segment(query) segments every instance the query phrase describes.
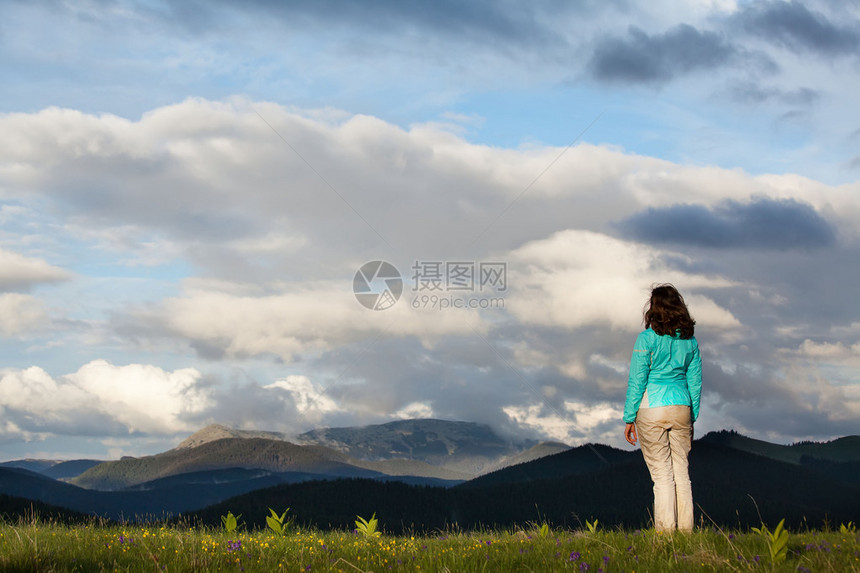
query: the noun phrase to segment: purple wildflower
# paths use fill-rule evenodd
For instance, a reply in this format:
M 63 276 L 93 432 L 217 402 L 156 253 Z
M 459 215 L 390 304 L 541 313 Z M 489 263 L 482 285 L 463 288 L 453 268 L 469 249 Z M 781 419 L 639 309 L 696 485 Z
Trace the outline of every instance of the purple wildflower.
M 589 570 L 590 569 L 590 565 L 586 562 L 581 562 L 579 568 L 580 572 L 584 572 Z
M 577 551 L 574 551 L 570 553 L 569 560 L 572 561 L 577 561 L 581 557 L 581 553 Z

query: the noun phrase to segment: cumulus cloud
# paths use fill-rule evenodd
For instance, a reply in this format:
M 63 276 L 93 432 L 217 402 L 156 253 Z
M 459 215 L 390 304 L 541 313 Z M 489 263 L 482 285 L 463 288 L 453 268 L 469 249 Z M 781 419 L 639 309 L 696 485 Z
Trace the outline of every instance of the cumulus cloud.
M 53 434 L 82 435 L 101 435 L 142 433 L 169 434 L 198 429 L 187 420 L 211 406 L 211 391 L 202 380 L 200 372 L 192 368 L 167 371 L 155 366 L 136 364 L 117 366 L 103 360 L 96 360 L 81 367 L 77 372 L 54 378 L 41 368 L 35 366 L 22 370 L 5 369 L 0 376 L 0 408 L 7 423 L 7 432 L 18 432 L 26 437 Z
M 3 150 L 4 159 L 22 169 L 0 174 L 0 180 L 22 197 L 43 196 L 73 225 L 70 230 L 92 229 L 82 236 L 112 250 L 125 250 L 124 264 L 151 264 L 182 257 L 217 278 L 263 282 L 299 276 L 302 268 L 320 268 L 320 260 L 329 260 L 327 278 L 343 271 L 340 262 L 355 265 L 382 256 L 407 269 L 416 258 L 485 255 L 488 250 L 503 251 L 570 227 L 604 232 L 606 224 L 645 209 L 676 205 L 679 197 L 708 206 L 727 198 L 740 201 L 756 194 L 775 199 L 796 199 L 850 218 L 855 210 L 850 188 L 836 190 L 788 177 L 756 180 L 736 171 L 678 165 L 601 146 L 582 144 L 567 150 L 545 145 L 515 151 L 474 144 L 435 125 L 418 124 L 406 130 L 376 118 L 333 111 L 313 112 L 239 99 L 221 103 L 194 99 L 153 110 L 135 123 L 110 115 L 94 116 L 58 109 L 0 117 L 0 127 L 20 144 Z
M 299 375 L 291 375 L 263 387 L 268 390 L 280 390 L 287 394 L 290 402 L 304 419 L 312 423 L 319 423 L 325 415 L 342 411 L 336 402 L 329 397 L 325 395 L 325 388 L 312 382 L 307 376 Z
M 855 383 L 843 380 L 835 380 L 804 360 L 793 359 L 789 353 L 779 353 L 783 360 L 781 364 L 773 363 L 773 371 L 780 374 L 778 378 L 771 378 L 771 373 L 755 368 L 741 368 L 729 371 L 711 364 L 705 370 L 709 384 L 702 401 L 708 406 L 698 424 L 708 426 L 718 422 L 750 434 L 756 434 L 778 442 L 785 442 L 784 435 L 813 437 L 829 433 L 841 435 L 856 434 L 860 429 L 860 396 L 857 392 Z
M 429 404 L 420 402 L 413 402 L 408 404 L 393 414 L 394 418 L 405 419 L 423 419 L 434 418 L 434 413 L 432 408 Z
M 220 283 L 188 288 L 182 296 L 165 299 L 157 308 L 137 312 L 137 322 L 151 325 L 149 331 L 154 336 L 172 336 L 187 340 L 199 350 L 213 358 L 228 357 L 244 357 L 269 354 L 290 362 L 300 355 L 321 352 L 369 337 L 416 337 L 428 345 L 445 336 L 486 331 L 488 326 L 476 309 L 463 309 L 459 314 L 424 312 L 415 309 L 406 295 L 400 303 L 382 312 L 369 310 L 358 302 L 352 290 L 352 269 L 346 269 L 341 280 L 272 285 L 280 292 L 271 293 L 251 288 L 251 292 L 235 292 L 242 286 Z
M 70 274 L 62 269 L 51 265 L 43 260 L 24 256 L 15 252 L 0 248 L 0 289 L 5 290 L 25 289 L 41 283 L 49 283 L 62 281 L 70 279 Z
M 502 408 L 503 412 L 520 426 L 531 428 L 544 437 L 573 445 L 579 445 L 600 441 L 604 443 L 616 441 L 617 437 L 611 435 L 617 433 L 618 421 L 623 413 L 617 404 L 603 403 L 587 403 L 568 400 L 563 403 L 562 409 L 548 409 L 545 404 L 513 405 Z
M 731 281 L 719 276 L 684 273 L 665 264 L 665 253 L 642 245 L 591 232 L 570 230 L 558 233 L 547 239 L 527 244 L 510 255 L 517 271 L 511 278 L 517 290 L 510 298 L 507 307 L 518 320 L 525 324 L 539 324 L 581 328 L 591 325 L 634 331 L 640 326 L 638 320 L 652 283 L 672 282 L 685 292 L 698 288 L 714 289 L 733 285 Z M 731 313 L 703 295 L 694 296 L 688 301 L 695 316 L 714 329 L 733 329 L 741 324 Z
M 806 356 L 822 358 L 841 358 L 856 355 L 860 355 L 860 343 L 848 346 L 841 342 L 832 343 L 828 342 L 817 343 L 809 339 L 805 339 L 798 350 L 802 354 Z

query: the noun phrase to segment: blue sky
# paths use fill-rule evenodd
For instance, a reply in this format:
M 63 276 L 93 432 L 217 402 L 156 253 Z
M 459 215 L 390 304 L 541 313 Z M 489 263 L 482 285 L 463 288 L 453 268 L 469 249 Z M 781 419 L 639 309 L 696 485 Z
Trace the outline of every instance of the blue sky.
M 0 7 L 0 336 L 0 458 L 140 455 L 166 449 L 208 422 L 286 432 L 424 416 L 488 423 L 505 434 L 621 445 L 620 417 L 629 356 L 650 284 L 670 280 L 686 295 L 696 320 L 707 373 L 699 433 L 726 427 L 779 443 L 860 433 L 860 313 L 856 304 L 860 168 L 860 122 L 855 101 L 860 82 L 860 10 L 856 3 L 710 0 L 650 2 L 320 2 L 133 2 L 95 1 L 7 2 Z M 417 262 L 505 262 L 508 274 L 503 309 L 423 309 L 409 269 Z M 405 278 L 404 295 L 390 310 L 368 311 L 352 295 L 353 276 L 363 262 L 390 260 Z M 447 291 L 446 297 L 487 297 L 485 292 Z

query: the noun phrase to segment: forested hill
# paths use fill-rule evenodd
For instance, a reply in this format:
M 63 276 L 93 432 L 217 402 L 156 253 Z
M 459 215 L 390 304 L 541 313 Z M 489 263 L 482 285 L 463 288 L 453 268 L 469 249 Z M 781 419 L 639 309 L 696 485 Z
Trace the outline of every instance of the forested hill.
M 358 479 L 279 486 L 242 495 L 193 514 L 193 518 L 216 525 L 227 511 L 243 514 L 249 525 L 263 526 L 270 507 L 280 511 L 290 506 L 290 514 L 301 522 L 323 528 L 331 527 L 352 528 L 356 515 L 369 516 L 374 513 L 390 532 L 440 529 L 452 526 L 470 529 L 485 526 L 511 526 L 544 520 L 556 525 L 580 527 L 585 520 L 598 519 L 603 526 L 647 527 L 652 499 L 652 485 L 640 453 L 616 451 L 622 454 L 602 461 L 591 471 L 571 472 L 564 462 L 572 453 L 562 453 L 501 471 L 523 479 L 481 479 L 452 488 L 413 487 L 398 483 L 383 483 Z M 736 527 L 758 526 L 763 521 L 772 525 L 784 517 L 788 526 L 831 524 L 860 520 L 860 486 L 834 478 L 810 468 L 754 454 L 700 439 L 694 445 L 690 461 L 698 521 L 705 525 Z M 584 456 L 589 447 L 579 451 Z

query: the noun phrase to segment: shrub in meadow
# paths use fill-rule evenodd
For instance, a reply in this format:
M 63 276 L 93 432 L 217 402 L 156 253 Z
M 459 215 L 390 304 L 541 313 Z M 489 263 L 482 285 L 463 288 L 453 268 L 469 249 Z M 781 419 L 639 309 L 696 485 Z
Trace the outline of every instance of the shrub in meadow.
M 371 520 L 366 520 L 360 516 L 356 516 L 357 520 L 355 521 L 356 527 L 356 531 L 360 534 L 369 537 L 377 537 L 381 536 L 381 532 L 377 530 L 378 522 L 375 516 L 375 511 L 370 519 Z
M 241 518 L 241 514 L 234 516 L 230 510 L 226 516 L 221 516 L 221 518 L 224 530 L 228 532 L 233 532 L 238 528 L 240 524 L 238 520 Z
M 286 515 L 290 508 L 287 508 L 280 516 L 274 509 L 269 508 L 271 515 L 266 517 L 266 521 L 268 528 L 278 535 L 285 535 L 288 529 L 289 521 L 285 522 Z

